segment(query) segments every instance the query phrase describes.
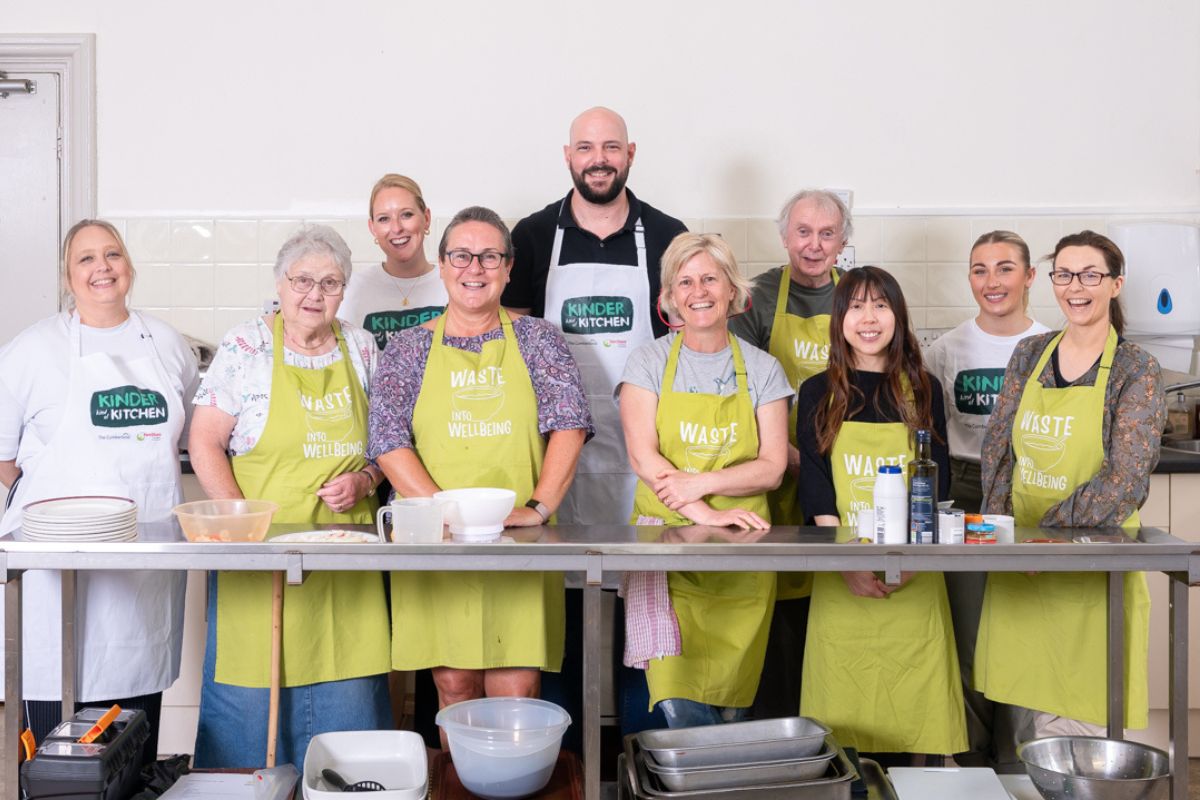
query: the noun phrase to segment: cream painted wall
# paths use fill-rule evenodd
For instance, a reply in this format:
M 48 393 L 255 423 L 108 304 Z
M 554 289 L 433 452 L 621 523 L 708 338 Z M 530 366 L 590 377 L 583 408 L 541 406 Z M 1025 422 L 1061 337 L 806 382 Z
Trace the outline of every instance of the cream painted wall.
M 567 185 L 559 150 L 570 118 L 585 106 L 604 102 L 626 113 L 639 148 L 631 187 L 678 217 L 765 217 L 799 184 L 851 187 L 859 210 L 1007 210 L 1191 211 L 1200 208 L 1200 5 L 1191 0 L 1077 0 L 965 3 L 955 0 L 850 3 L 764 0 L 680 3 L 611 0 L 605 3 L 465 0 L 454 3 L 209 0 L 203 4 L 134 0 L 5 3 L 2 27 L 13 33 L 95 32 L 97 41 L 100 213 L 110 216 L 357 216 L 373 179 L 388 169 L 410 173 L 424 185 L 435 212 L 448 214 L 468 203 L 490 204 L 509 217 L 522 215 L 561 194 Z

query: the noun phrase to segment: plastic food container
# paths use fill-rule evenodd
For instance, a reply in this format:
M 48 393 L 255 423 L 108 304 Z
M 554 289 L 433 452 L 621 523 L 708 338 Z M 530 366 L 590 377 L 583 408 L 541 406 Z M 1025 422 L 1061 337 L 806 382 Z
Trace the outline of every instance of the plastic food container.
M 378 800 L 421 800 L 426 796 L 428 768 L 424 742 L 420 735 L 409 731 L 343 731 L 316 735 L 311 739 L 305 755 L 303 782 L 303 797 L 307 800 L 333 800 L 344 796 L 321 778 L 322 769 L 334 769 L 349 783 L 367 780 L 375 781 L 385 786 L 385 791 L 371 793 L 371 797 Z
M 787 717 L 698 727 L 655 730 L 638 733 L 638 743 L 661 767 L 684 768 L 721 766 L 811 757 L 822 751 L 830 729 L 818 721 L 805 717 Z
M 524 797 L 541 790 L 550 780 L 558 755 L 562 737 L 572 721 L 566 711 L 551 702 L 528 698 L 493 697 L 466 701 L 446 707 L 437 714 L 436 723 L 445 731 L 457 775 L 467 790 L 487 800 L 505 800 Z
M 264 539 L 274 514 L 280 508 L 277 504 L 267 501 L 238 499 L 234 500 L 204 500 L 185 503 L 175 506 L 173 510 L 188 541 L 195 542 L 256 542 Z

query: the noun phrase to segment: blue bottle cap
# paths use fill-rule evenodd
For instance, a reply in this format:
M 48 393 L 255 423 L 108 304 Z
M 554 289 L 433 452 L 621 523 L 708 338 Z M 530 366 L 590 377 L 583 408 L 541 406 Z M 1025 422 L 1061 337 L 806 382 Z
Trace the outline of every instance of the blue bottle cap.
M 879 474 L 901 474 L 901 468 L 896 465 L 884 465 L 879 468 Z

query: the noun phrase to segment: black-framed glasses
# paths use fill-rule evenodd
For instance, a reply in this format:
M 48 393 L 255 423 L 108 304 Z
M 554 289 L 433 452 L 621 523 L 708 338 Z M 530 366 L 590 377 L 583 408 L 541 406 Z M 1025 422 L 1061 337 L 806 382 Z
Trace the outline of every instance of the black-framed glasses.
M 341 294 L 347 282 L 331 277 L 326 277 L 319 281 L 308 275 L 301 274 L 297 276 L 285 276 L 294 292 L 307 295 L 315 286 L 319 286 L 322 294 L 328 296 L 336 296 Z
M 500 268 L 508 254 L 503 252 L 494 250 L 486 250 L 477 254 L 465 249 L 457 249 L 446 252 L 446 258 L 455 269 L 467 269 L 477 258 L 482 268 L 489 270 Z
M 1072 272 L 1068 270 L 1053 270 L 1048 274 L 1052 283 L 1059 286 L 1068 286 L 1077 278 L 1082 286 L 1093 287 L 1100 285 L 1104 278 L 1111 277 L 1110 273 L 1088 270 L 1077 272 Z

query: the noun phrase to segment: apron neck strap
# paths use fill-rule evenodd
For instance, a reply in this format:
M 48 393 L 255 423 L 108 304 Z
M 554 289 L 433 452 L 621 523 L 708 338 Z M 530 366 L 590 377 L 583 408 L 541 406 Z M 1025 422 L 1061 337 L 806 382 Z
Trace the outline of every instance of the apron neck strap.
M 436 319 L 433 334 L 433 344 L 439 346 L 444 344 L 446 321 L 447 314 L 444 313 Z M 512 323 L 503 307 L 498 308 L 498 315 L 501 329 L 505 339 L 515 339 L 515 335 L 513 331 Z
M 673 390 L 674 380 L 677 373 L 679 358 L 683 342 L 682 332 L 677 332 L 671 346 L 660 387 L 660 403 L 662 397 Z M 740 347 L 732 334 L 727 332 L 727 341 L 731 351 L 738 393 L 744 393 L 749 396 L 745 364 Z

